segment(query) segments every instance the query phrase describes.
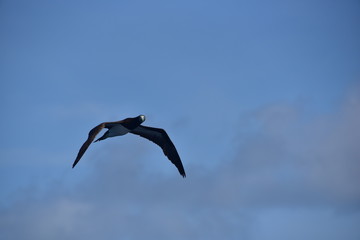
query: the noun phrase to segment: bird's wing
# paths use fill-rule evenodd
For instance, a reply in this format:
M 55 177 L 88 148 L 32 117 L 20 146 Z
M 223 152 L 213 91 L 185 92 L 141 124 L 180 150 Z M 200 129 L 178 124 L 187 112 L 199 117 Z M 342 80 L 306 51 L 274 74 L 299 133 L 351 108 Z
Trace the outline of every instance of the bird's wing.
M 181 160 L 175 147 L 165 130 L 157 128 L 149 127 L 141 125 L 136 128 L 130 132 L 145 138 L 153 142 L 162 148 L 162 149 L 164 153 L 168 158 L 177 168 L 180 174 L 184 177 L 186 177 L 185 171 L 182 164 Z
M 88 135 L 88 138 L 84 143 L 80 149 L 76 158 L 76 159 L 73 164 L 72 168 L 76 167 L 75 166 L 81 158 L 85 152 L 88 148 L 89 146 L 95 138 L 98 133 L 105 127 L 105 123 L 102 123 L 98 125 L 91 130 L 90 131 Z

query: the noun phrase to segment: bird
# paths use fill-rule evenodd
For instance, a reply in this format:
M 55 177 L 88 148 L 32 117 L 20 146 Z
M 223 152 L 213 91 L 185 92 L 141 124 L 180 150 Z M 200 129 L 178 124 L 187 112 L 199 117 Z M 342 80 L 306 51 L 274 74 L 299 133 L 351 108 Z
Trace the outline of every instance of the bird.
M 164 129 L 145 126 L 141 124 L 145 121 L 145 115 L 141 115 L 131 118 L 127 118 L 119 121 L 109 122 L 105 122 L 101 123 L 89 131 L 87 140 L 82 145 L 72 166 L 73 169 L 80 160 L 92 142 L 97 142 L 107 139 L 105 138 L 120 136 L 130 133 L 140 136 L 149 140 L 153 142 L 162 148 L 163 152 L 171 162 L 175 165 L 179 172 L 182 177 L 185 178 L 186 174 L 182 163 L 179 155 L 173 143 L 168 135 Z M 100 131 L 105 128 L 108 129 L 101 137 L 94 141 L 95 138 Z

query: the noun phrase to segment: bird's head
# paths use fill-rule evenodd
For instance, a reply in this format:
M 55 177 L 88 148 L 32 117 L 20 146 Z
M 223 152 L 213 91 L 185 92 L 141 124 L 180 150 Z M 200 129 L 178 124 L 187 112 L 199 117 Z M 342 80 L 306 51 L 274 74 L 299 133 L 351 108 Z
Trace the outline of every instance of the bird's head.
M 144 115 L 139 115 L 138 117 L 142 123 L 143 122 L 144 122 L 146 118 L 145 117 Z

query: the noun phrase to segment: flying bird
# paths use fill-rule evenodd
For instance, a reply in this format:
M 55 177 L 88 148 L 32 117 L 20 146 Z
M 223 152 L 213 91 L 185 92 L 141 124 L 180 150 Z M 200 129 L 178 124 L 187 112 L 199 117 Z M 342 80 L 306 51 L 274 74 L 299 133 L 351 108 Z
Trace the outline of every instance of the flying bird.
M 168 135 L 164 129 L 150 127 L 141 125 L 145 120 L 145 115 L 140 115 L 133 118 L 127 118 L 123 120 L 112 122 L 104 122 L 91 129 L 88 135 L 88 139 L 83 143 L 73 164 L 72 169 L 77 164 L 95 138 L 98 133 L 104 128 L 108 129 L 102 137 L 98 138 L 95 142 L 101 141 L 107 138 L 111 137 L 120 136 L 130 133 L 138 135 L 147 139 L 153 142 L 162 148 L 163 152 L 168 158 L 177 168 L 180 174 L 184 177 L 186 177 L 185 171 L 178 153 L 174 145 Z

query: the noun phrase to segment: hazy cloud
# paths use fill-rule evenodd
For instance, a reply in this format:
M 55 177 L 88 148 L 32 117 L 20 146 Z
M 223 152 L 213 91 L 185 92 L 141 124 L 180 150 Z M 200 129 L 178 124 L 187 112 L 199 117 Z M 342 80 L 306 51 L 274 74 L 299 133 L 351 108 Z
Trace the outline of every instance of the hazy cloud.
M 148 159 L 149 151 L 147 142 L 130 138 L 129 142 L 118 145 L 114 140 L 88 157 L 86 165 L 93 164 L 94 168 L 83 180 L 73 185 L 69 184 L 72 178 L 86 167 L 83 162 L 78 169 L 70 170 L 49 189 L 41 194 L 34 187 L 24 192 L 12 206 L 1 208 L 0 225 L 2 239 L 72 239 L 76 238 L 97 239 L 235 239 L 263 239 L 265 232 L 270 239 L 287 239 L 295 236 L 337 239 L 342 234 L 346 234 L 347 239 L 357 239 L 360 235 L 360 231 L 354 228 L 354 223 L 360 219 L 360 191 L 358 187 L 360 150 L 357 145 L 360 141 L 360 130 L 357 125 L 360 120 L 360 106 L 359 91 L 348 95 L 339 109 L 335 112 L 307 117 L 306 109 L 290 104 L 276 104 L 265 107 L 249 115 L 245 122 L 259 124 L 244 136 L 239 136 L 234 146 L 236 153 L 232 159 L 223 161 L 219 160 L 217 168 L 201 170 L 201 165 L 185 161 L 189 177 L 183 180 L 172 165 L 164 159 L 160 159 L 161 152 L 152 159 Z M 158 161 L 162 164 L 168 164 L 172 174 L 164 174 L 152 167 L 152 161 Z M 286 222 L 291 222 L 292 230 L 286 229 Z M 240 134 L 242 128 L 247 124 L 238 126 Z M 209 156 L 214 146 L 209 146 Z M 279 227 L 283 223 L 284 229 Z

